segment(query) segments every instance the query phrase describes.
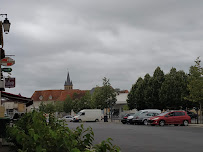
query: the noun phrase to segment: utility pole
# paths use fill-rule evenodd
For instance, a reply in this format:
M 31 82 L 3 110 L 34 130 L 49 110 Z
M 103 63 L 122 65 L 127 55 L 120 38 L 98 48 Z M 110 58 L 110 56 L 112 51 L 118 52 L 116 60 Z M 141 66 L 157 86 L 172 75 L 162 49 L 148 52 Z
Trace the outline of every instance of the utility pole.
M 6 35 L 7 34 L 8 34 L 10 29 L 10 25 L 11 25 L 7 17 L 7 14 L 0 14 L 1 17 L 6 16 L 6 17 L 3 23 L 2 22 L 1 20 L 0 23 L 0 43 L 1 47 L 0 52 L 1 50 L 0 55 L 0 67 L 1 77 L 0 82 L 1 86 L 0 91 L 0 107 L 2 103 L 1 100 L 1 91 L 5 89 L 4 86 L 4 82 L 5 84 L 4 80 L 1 67 L 2 63 L 1 61 L 4 57 L 5 59 L 5 53 L 3 49 L 4 44 L 3 41 L 3 29 Z

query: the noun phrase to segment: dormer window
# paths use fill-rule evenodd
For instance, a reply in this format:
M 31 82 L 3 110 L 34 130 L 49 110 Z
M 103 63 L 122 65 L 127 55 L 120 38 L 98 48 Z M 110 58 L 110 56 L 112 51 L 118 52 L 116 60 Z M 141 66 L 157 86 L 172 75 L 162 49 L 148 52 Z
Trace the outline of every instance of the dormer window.
M 42 94 L 39 98 L 41 101 L 43 98 Z
M 52 100 L 52 96 L 50 94 L 49 99 Z

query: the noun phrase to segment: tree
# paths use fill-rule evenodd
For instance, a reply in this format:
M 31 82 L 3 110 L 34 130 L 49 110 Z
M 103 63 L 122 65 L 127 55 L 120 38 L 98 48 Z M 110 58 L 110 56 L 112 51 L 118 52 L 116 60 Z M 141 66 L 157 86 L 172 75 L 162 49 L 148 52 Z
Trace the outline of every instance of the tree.
M 135 91 L 134 95 L 135 93 L 135 99 L 136 109 L 140 110 L 145 108 L 145 103 L 143 102 L 144 96 L 144 86 L 143 88 L 144 84 L 143 86 L 144 81 L 141 77 L 139 78 L 138 79 L 136 83 L 137 87 L 136 87 Z
M 55 108 L 56 112 L 63 112 L 64 110 L 64 102 L 62 101 L 57 101 L 55 104 Z
M 64 112 L 69 113 L 71 113 L 71 111 L 73 108 L 73 102 L 69 95 L 68 95 L 64 102 L 63 108 Z
M 189 96 L 186 98 L 190 100 L 190 101 L 197 102 L 200 104 L 200 109 L 201 113 L 200 117 L 202 122 L 202 111 L 203 95 L 203 69 L 200 64 L 201 62 L 200 58 L 198 57 L 195 61 L 195 65 L 190 67 L 189 74 L 188 84 Z
M 93 102 L 92 103 L 91 95 L 89 91 L 87 91 L 84 96 L 80 99 L 80 103 L 81 102 L 83 106 L 82 105 L 82 109 L 91 109 L 95 108 L 95 106 Z
M 153 107 L 152 92 L 152 80 L 151 76 L 147 73 L 144 78 L 143 86 L 144 96 L 143 101 L 145 105 L 145 108 L 149 109 Z
M 39 111 L 41 111 L 47 113 L 52 113 L 56 112 L 56 110 L 55 105 L 51 103 L 46 104 L 45 105 L 42 101 L 39 107 Z
M 138 87 L 137 82 L 133 85 L 132 86 L 132 87 L 127 97 L 127 104 L 130 110 L 137 108 L 136 107 L 136 93 L 135 95 L 136 90 Z M 140 78 L 137 80 L 141 79 L 143 78 Z
M 116 93 L 114 89 L 112 87 L 109 81 L 109 78 L 108 80 L 105 76 L 103 79 L 103 84 L 102 88 L 103 96 L 105 97 L 104 100 L 105 98 L 105 103 L 106 107 L 104 108 L 112 108 L 115 104 L 117 100 L 116 97 Z
M 73 106 L 73 111 L 77 113 L 78 112 L 83 109 L 90 109 L 94 108 L 94 105 L 91 99 L 91 94 L 88 92 L 86 92 L 84 96 L 80 98 L 75 98 L 77 99 L 73 100 L 74 105 Z
M 82 107 L 80 100 L 81 99 L 75 98 L 77 99 L 73 100 L 73 107 L 72 108 L 75 113 L 78 113 L 81 109 L 81 105 Z
M 161 67 L 157 67 L 154 72 L 153 74 L 152 81 L 152 97 L 153 107 L 150 108 L 163 109 L 163 106 L 159 96 L 162 84 L 163 84 L 165 77 L 164 72 L 159 68 Z
M 92 97 L 93 104 L 94 104 L 96 108 L 100 109 L 104 109 L 106 105 L 105 106 L 104 95 L 102 92 L 102 91 L 101 87 L 99 87 L 97 86 L 94 90 Z
M 102 109 L 107 108 L 111 108 L 112 110 L 112 108 L 115 104 L 117 100 L 116 97 L 116 93 L 114 89 L 112 87 L 109 81 L 110 80 L 105 77 L 103 79 L 103 85 L 104 86 L 95 88 L 95 90 L 92 97 L 94 103 L 97 108 Z
M 187 92 L 187 76 L 184 71 L 176 71 L 176 69 L 174 68 L 172 68 L 169 73 L 165 75 L 165 80 L 162 85 L 160 92 L 160 99 L 164 108 L 173 109 L 177 109 L 186 108 L 182 106 L 187 104 L 184 104 L 187 102 L 184 97 L 186 96 Z

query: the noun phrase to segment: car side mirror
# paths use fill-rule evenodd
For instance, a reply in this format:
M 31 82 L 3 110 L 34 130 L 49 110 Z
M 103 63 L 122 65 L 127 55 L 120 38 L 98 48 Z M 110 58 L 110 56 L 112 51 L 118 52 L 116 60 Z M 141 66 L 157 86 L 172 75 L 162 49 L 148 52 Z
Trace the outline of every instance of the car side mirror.
M 164 117 L 170 117 L 168 115 Z

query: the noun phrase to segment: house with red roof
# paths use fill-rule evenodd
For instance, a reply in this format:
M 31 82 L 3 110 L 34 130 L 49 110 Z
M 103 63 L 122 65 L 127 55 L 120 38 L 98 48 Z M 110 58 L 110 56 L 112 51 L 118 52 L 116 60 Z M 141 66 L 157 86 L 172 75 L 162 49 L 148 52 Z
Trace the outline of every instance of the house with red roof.
M 30 109 L 34 108 L 38 109 L 40 104 L 43 102 L 44 104 L 55 103 L 59 101 L 66 101 L 64 100 L 68 97 L 66 96 L 70 96 L 70 98 L 73 98 L 73 95 L 76 94 L 77 94 L 78 97 L 80 97 L 84 96 L 87 91 L 88 90 L 85 90 L 73 89 L 73 84 L 70 80 L 69 72 L 68 72 L 66 81 L 65 82 L 64 86 L 64 90 L 43 90 L 35 91 L 32 96 L 31 99 L 33 100 L 33 104 L 30 108 L 29 110 L 32 110 Z

